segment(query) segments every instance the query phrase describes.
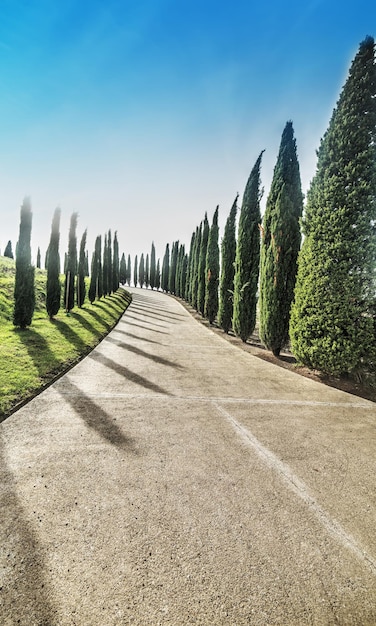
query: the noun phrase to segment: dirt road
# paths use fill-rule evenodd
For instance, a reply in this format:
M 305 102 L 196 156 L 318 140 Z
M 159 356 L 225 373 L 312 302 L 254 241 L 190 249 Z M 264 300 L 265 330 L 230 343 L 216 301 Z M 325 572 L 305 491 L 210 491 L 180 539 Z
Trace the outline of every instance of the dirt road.
M 175 300 L 161 293 L 133 289 L 134 301 L 117 326 L 92 353 L 60 380 L 0 425 L 1 494 L 0 617 L 1 626 L 194 625 L 376 625 L 376 431 L 376 405 L 315 382 L 255 358 L 203 327 Z

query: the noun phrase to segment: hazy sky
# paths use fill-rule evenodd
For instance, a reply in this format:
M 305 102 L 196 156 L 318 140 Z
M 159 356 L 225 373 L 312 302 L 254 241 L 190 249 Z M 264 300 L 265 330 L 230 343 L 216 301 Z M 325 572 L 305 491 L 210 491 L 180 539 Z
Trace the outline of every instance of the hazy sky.
M 31 196 L 33 215 L 32 244 L 34 261 L 38 244 L 43 256 L 49 240 L 53 211 L 58 204 L 62 210 L 60 251 L 65 252 L 71 212 L 78 211 L 78 240 L 87 226 L 90 254 L 97 234 L 118 230 L 120 253 L 147 254 L 154 239 L 157 255 L 162 258 L 166 243 L 177 239 L 189 246 L 191 235 L 207 210 L 210 221 L 218 203 L 221 234 L 236 192 L 242 197 L 247 178 L 261 149 L 265 149 L 262 166 L 262 184 L 268 194 L 283 129 L 287 120 L 293 120 L 304 193 L 315 171 L 317 150 L 359 44 L 367 35 L 376 36 L 376 3 L 372 0 L 322 0 L 254 2 L 247 0 L 38 0 L 0 0 L 0 214 L 1 218 L 0 247 L 2 253 L 9 238 L 14 246 L 18 237 L 20 206 L 25 195 Z

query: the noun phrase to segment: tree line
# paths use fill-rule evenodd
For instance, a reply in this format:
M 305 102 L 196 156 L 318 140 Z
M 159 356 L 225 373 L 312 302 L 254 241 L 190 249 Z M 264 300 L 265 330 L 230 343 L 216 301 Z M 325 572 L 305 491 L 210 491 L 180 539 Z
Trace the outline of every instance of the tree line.
M 117 289 L 119 283 L 145 287 L 162 290 L 184 299 L 212 324 L 216 321 L 227 334 L 231 329 L 244 343 L 253 334 L 259 311 L 259 333 L 263 344 L 277 356 L 288 343 L 299 362 L 332 374 L 342 374 L 375 367 L 376 359 L 376 72 L 374 39 L 368 36 L 360 45 L 318 151 L 316 172 L 309 188 L 305 208 L 292 120 L 287 122 L 283 131 L 264 216 L 261 220 L 260 203 L 262 192 L 260 175 L 263 151 L 258 156 L 246 184 L 239 213 L 237 194 L 228 215 L 221 244 L 218 240 L 218 205 L 209 224 L 207 213 L 192 233 L 189 250 L 179 240 L 167 245 L 161 266 L 153 242 L 150 254 L 135 256 L 132 275 L 131 259 L 123 254 L 120 260 L 116 232 L 112 243 L 111 231 L 105 234 L 103 252 L 101 235 L 97 237 L 91 265 L 89 296 L 91 302 Z M 86 230 L 83 237 L 77 262 L 75 232 L 78 215 L 72 215 L 65 266 L 64 303 L 68 312 L 76 302 L 81 307 L 85 294 L 85 276 L 88 271 L 85 255 Z M 32 309 L 32 289 L 24 287 L 33 275 L 30 260 L 31 211 L 26 200 L 21 211 L 24 234 L 17 243 L 15 297 L 22 301 L 28 298 Z M 54 217 L 47 259 L 47 310 L 51 318 L 60 300 L 58 283 L 59 269 L 57 264 L 59 212 L 57 208 Z M 15 312 L 14 324 L 27 326 L 31 318 Z M 17 263 L 23 266 L 22 290 L 18 288 Z

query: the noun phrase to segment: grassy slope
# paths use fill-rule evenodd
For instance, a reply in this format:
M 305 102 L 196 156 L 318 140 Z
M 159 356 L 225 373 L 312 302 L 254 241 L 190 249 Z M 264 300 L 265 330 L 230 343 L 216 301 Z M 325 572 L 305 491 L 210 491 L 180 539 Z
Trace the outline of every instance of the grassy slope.
M 36 307 L 31 328 L 24 330 L 16 329 L 12 324 L 15 265 L 13 260 L 0 257 L 0 421 L 12 411 L 17 404 L 32 396 L 42 386 L 50 382 L 91 350 L 109 331 L 116 323 L 130 302 L 130 294 L 123 289 L 91 305 L 87 300 L 81 309 L 75 308 L 68 316 L 62 308 L 53 321 L 48 320 L 45 307 L 46 271 L 36 269 Z

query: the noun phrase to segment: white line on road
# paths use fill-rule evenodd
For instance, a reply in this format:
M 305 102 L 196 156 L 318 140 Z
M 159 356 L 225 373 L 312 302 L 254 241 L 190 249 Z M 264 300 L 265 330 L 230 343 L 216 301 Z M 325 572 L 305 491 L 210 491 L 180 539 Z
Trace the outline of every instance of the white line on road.
M 336 520 L 331 518 L 330 516 L 309 493 L 308 489 L 304 482 L 297 477 L 288 465 L 283 462 L 272 452 L 261 444 L 261 443 L 250 431 L 245 428 L 227 411 L 215 402 L 212 402 L 216 408 L 230 423 L 246 444 L 254 449 L 260 458 L 280 476 L 287 484 L 292 491 L 303 500 L 303 501 L 316 516 L 324 527 L 338 540 L 348 549 L 352 551 L 359 559 L 367 564 L 375 575 L 376 573 L 376 560 L 366 552 L 358 542 L 349 534 L 345 530 Z

